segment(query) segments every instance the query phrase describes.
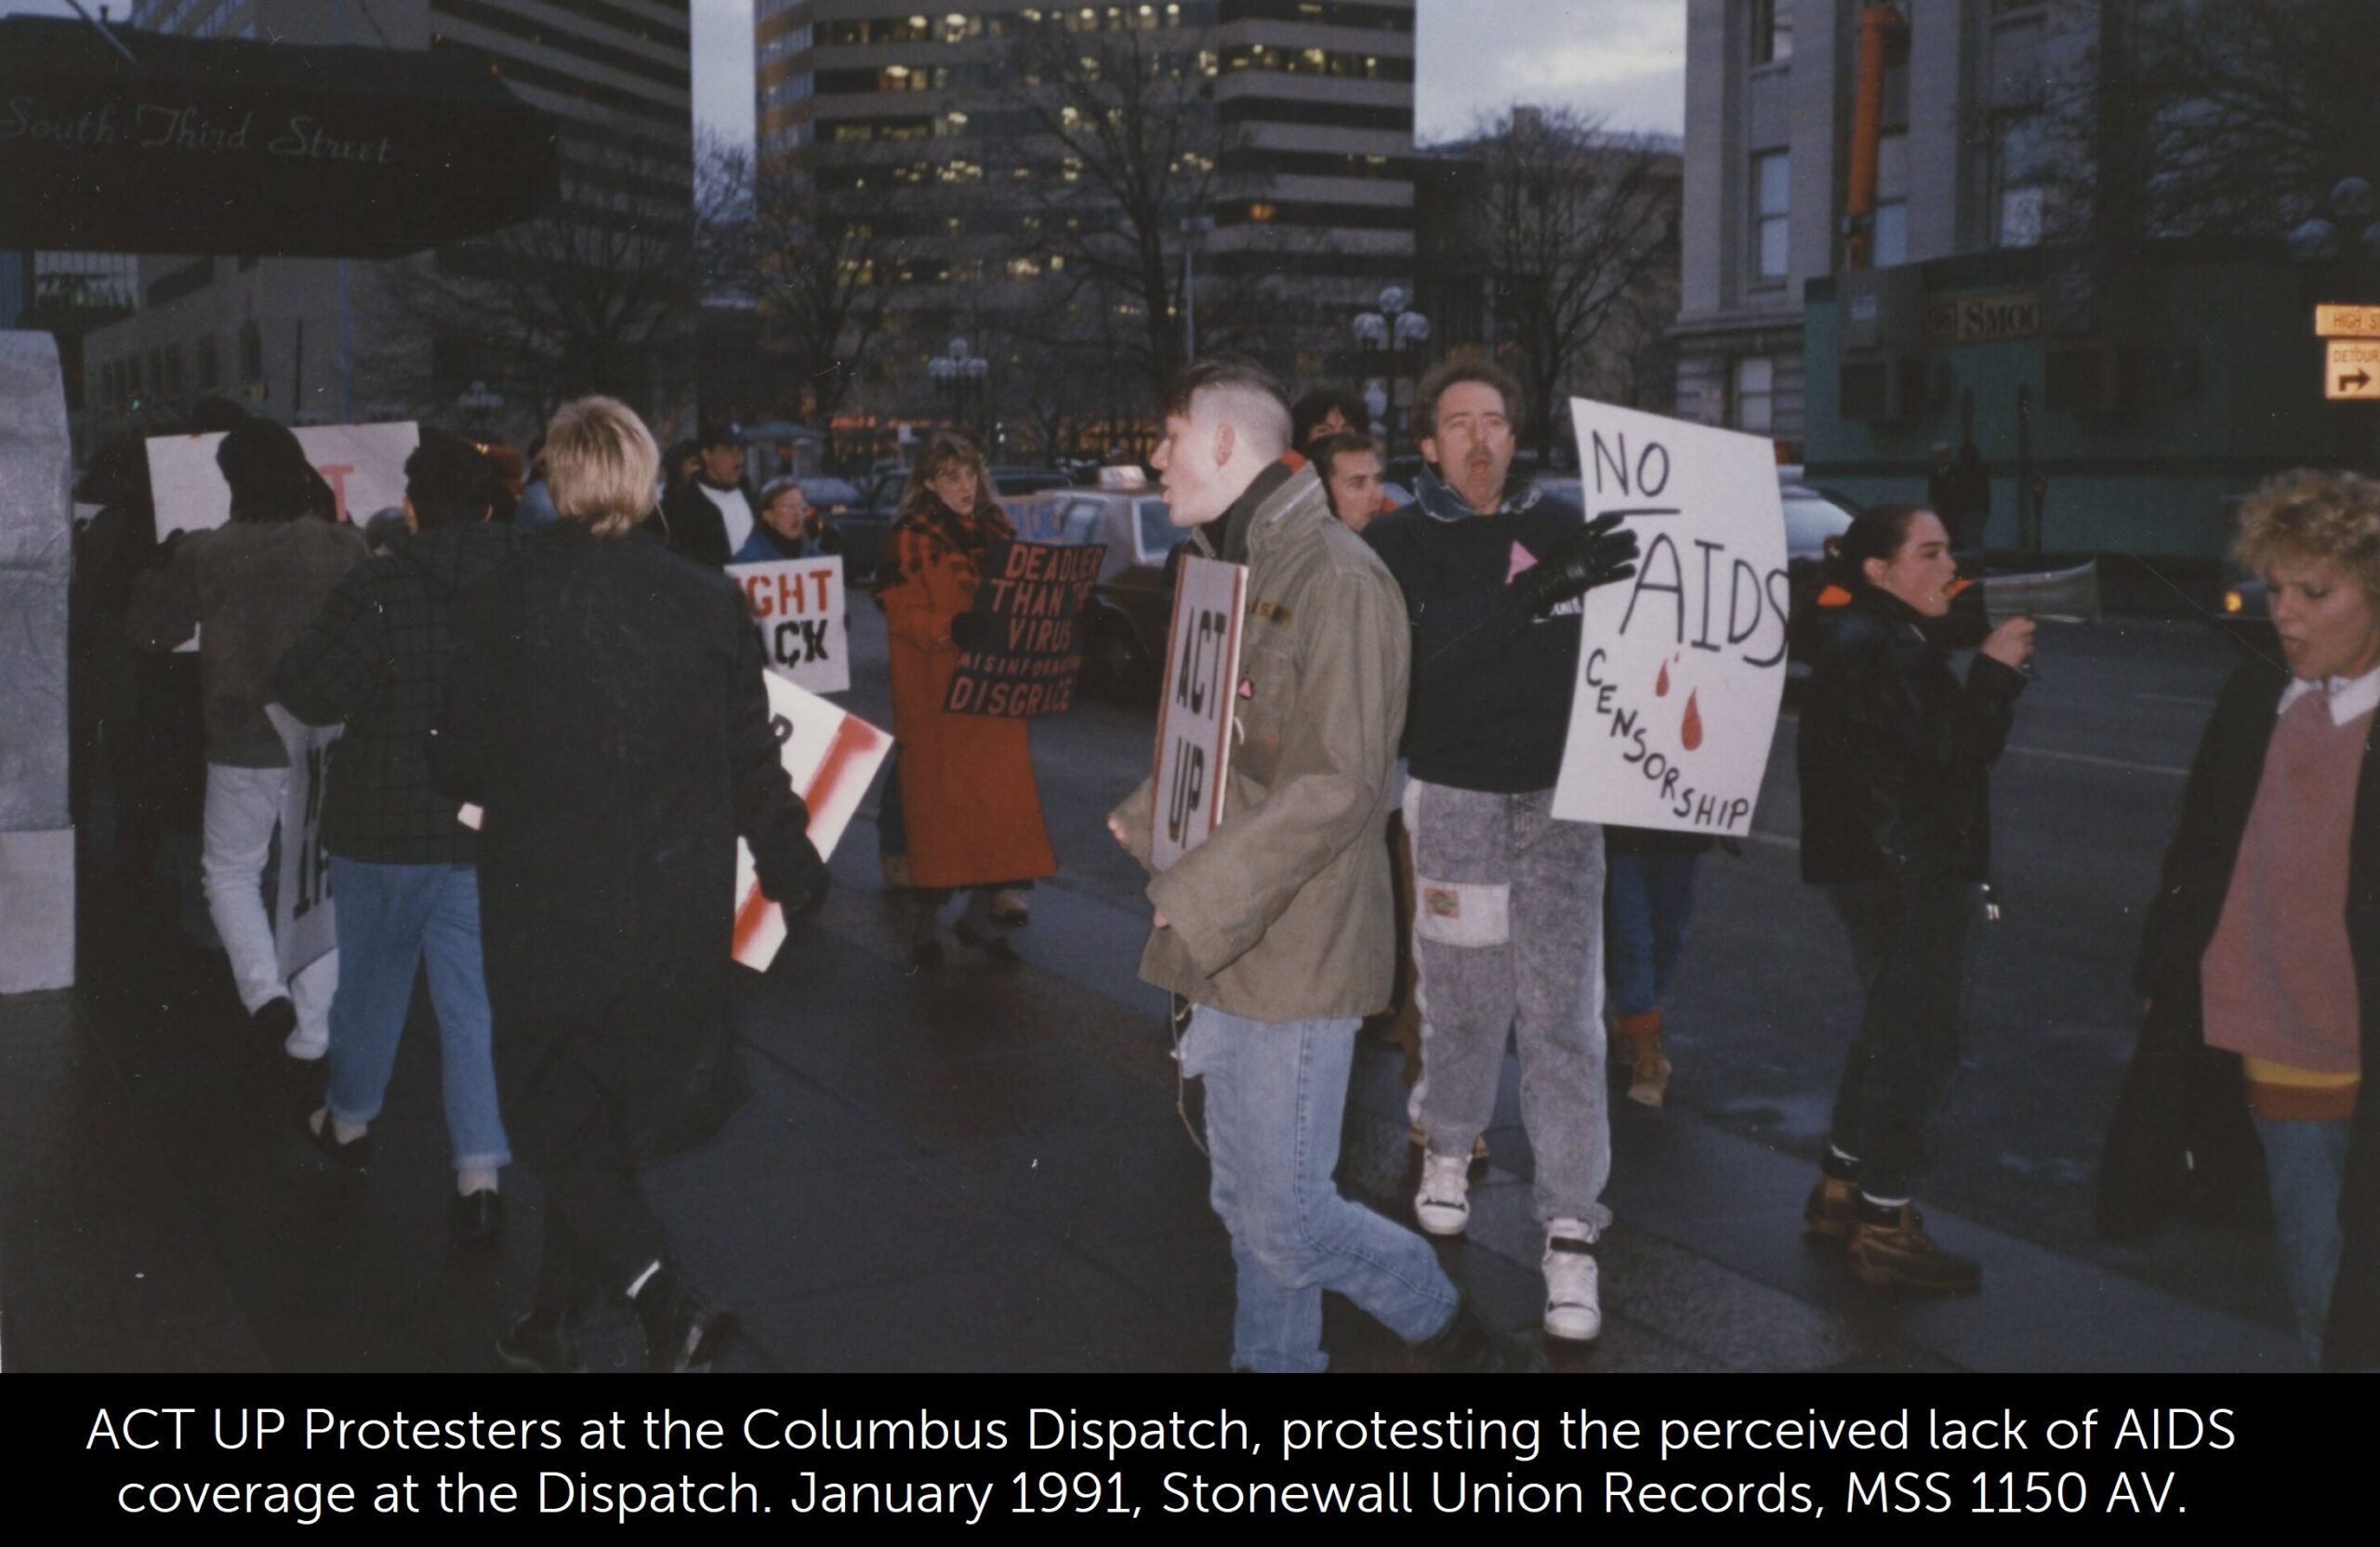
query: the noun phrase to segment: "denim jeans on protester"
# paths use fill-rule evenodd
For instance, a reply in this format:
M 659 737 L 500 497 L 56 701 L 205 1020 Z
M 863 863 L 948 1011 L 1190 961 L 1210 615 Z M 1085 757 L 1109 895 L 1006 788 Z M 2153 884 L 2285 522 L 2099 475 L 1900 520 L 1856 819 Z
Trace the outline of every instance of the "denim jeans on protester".
M 1261 1023 L 1195 1006 L 1182 1051 L 1184 1075 L 1203 1078 L 1213 1206 L 1230 1233 L 1237 1276 L 1232 1364 L 1260 1372 L 1319 1372 L 1329 1366 L 1321 1346 L 1323 1292 L 1340 1292 L 1410 1343 L 1443 1330 L 1454 1312 L 1459 1293 L 1422 1236 L 1341 1196 L 1334 1179 L 1358 1020 Z
M 364 1124 L 378 1117 L 411 1002 L 417 966 L 426 960 L 430 990 L 440 1030 L 443 1096 L 455 1169 L 498 1169 L 511 1159 L 499 1113 L 492 1055 L 489 1002 L 483 967 L 477 870 L 470 865 L 392 865 L 331 857 L 331 876 L 340 955 L 345 964 L 331 1012 L 329 1111 L 340 1120 Z
M 271 914 L 263 899 L 264 875 L 290 775 L 287 768 L 252 768 L 211 763 L 207 765 L 203 826 L 202 880 L 213 925 L 228 956 L 242 1005 L 251 1013 L 276 998 L 291 998 L 298 1023 L 284 1045 L 292 1057 L 309 1060 L 322 1058 L 328 1041 L 330 1011 L 340 969 L 335 950 L 302 969 L 291 982 L 283 980 Z
M 1831 1143 L 1859 1161 L 1861 1189 L 1873 1198 L 1904 1198 L 1924 1161 L 1924 1129 L 1945 1092 L 1957 1062 L 1964 978 L 1963 942 L 1977 892 L 1975 883 L 1947 879 L 1829 884 L 1827 896 L 1845 927 L 1863 998 L 1861 1020 L 1845 1060 L 1832 1117 Z
M 1692 913 L 1696 867 L 1700 856 L 1694 853 L 1608 853 L 1606 913 L 1608 1012 L 1618 1018 L 1647 1013 L 1659 1007 L 1672 982 Z
M 2300 1333 L 2312 1365 L 2320 1365 L 2332 1287 L 2337 1275 L 2343 1246 L 2340 1208 L 2352 1119 L 2316 1121 L 2269 1119 L 2252 1114 L 2252 1122 L 2263 1147 L 2280 1263 Z

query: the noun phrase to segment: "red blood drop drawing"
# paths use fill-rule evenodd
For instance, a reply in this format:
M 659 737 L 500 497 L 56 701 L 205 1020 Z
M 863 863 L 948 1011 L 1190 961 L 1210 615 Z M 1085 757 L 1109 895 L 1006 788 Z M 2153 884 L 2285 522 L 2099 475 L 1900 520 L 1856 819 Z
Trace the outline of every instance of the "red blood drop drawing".
M 1663 663 L 1658 675 L 1656 688 L 1657 696 L 1665 696 L 1669 691 L 1670 685 L 1667 663 Z
M 1703 727 L 1698 703 L 1699 693 L 1690 693 L 1682 723 L 1681 739 L 1684 747 L 1689 751 L 1697 750 L 1703 741 Z

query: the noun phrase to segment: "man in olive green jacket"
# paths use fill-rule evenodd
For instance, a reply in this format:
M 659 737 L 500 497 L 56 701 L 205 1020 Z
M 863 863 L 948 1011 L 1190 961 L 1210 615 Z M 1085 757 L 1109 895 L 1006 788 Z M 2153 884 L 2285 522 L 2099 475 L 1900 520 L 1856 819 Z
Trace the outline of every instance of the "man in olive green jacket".
M 1332 517 L 1319 479 L 1281 461 L 1290 429 L 1286 395 L 1256 366 L 1210 361 L 1185 371 L 1166 408 L 1166 437 L 1156 456 L 1175 524 L 1195 527 L 1194 550 L 1250 568 L 1223 824 L 1149 884 L 1155 926 L 1140 974 L 1193 1004 L 1181 1055 L 1185 1076 L 1204 1078 L 1212 1202 L 1230 1232 L 1237 1269 L 1233 1365 L 1268 1372 L 1322 1370 L 1321 1302 L 1326 1288 L 1344 1294 L 1445 1368 L 1525 1368 L 1542 1355 L 1486 1328 L 1419 1236 L 1341 1197 L 1332 1178 L 1359 1019 L 1387 1003 L 1392 986 L 1395 923 L 1383 834 L 1407 695 L 1409 636 L 1401 597 L 1382 564 Z M 1113 833 L 1144 866 L 1152 863 L 1154 786 L 1146 782 L 1109 817 Z

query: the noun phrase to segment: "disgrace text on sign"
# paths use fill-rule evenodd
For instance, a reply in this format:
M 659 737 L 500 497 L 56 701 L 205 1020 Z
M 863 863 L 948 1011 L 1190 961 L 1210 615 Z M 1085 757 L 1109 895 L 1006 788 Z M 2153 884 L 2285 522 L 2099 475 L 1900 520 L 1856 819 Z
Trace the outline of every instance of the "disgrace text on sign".
M 840 557 L 819 558 L 728 565 L 727 573 L 744 591 L 751 615 L 760 629 L 766 660 L 812 693 L 839 693 L 850 688 L 843 574 Z
M 279 968 L 285 981 L 337 947 L 337 934 L 327 856 L 321 844 L 321 826 L 329 763 L 344 727 L 340 724 L 317 727 L 305 724 L 276 703 L 266 705 L 266 712 L 288 752 L 290 770 L 280 821 L 281 846 L 276 884 L 274 932 Z
M 1633 579 L 1594 589 L 1586 596 L 1579 676 L 1553 813 L 1557 818 L 1735 836 L 1748 832 L 1767 760 L 1784 681 L 1789 603 L 1782 511 L 1772 445 L 1765 438 L 1699 426 L 1584 400 L 1573 400 L 1585 515 L 1619 514 L 1638 536 L 1641 551 Z
M 1221 823 L 1236 692 L 1247 567 L 1184 553 L 1180 564 L 1157 730 L 1154 791 L 1153 864 L 1160 872 L 1204 841 Z
M 807 834 L 822 860 L 829 857 L 893 743 L 891 735 L 801 687 L 786 674 L 772 669 L 764 672 L 773 730 L 794 792 L 801 798 L 809 813 Z M 733 952 L 735 961 L 765 971 L 787 936 L 782 910 L 761 892 L 750 847 L 738 840 Z
M 1020 719 L 1069 709 L 1082 669 L 1081 617 L 1104 560 L 1104 547 L 1019 542 L 993 542 L 986 551 L 973 611 L 989 625 L 985 647 L 962 652 L 952 675 L 944 707 L 946 712 Z

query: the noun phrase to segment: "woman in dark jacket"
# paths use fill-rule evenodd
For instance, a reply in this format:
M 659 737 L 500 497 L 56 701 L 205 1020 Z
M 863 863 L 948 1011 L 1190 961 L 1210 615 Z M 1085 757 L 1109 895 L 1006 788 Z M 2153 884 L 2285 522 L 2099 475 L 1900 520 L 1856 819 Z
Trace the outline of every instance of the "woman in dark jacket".
M 652 509 L 658 453 L 645 426 L 621 403 L 599 397 L 566 405 L 549 424 L 545 456 L 559 524 L 537 535 L 460 609 L 443 761 L 448 776 L 485 809 L 478 853 L 484 956 L 503 1118 L 520 1158 L 540 1173 L 549 1207 L 536 1308 L 499 1338 L 499 1354 L 520 1368 L 565 1370 L 577 1363 L 568 1322 L 588 1291 L 628 1296 L 642 1324 L 652 1367 L 677 1370 L 709 1362 L 724 1342 L 732 1318 L 699 1301 L 667 1265 L 663 1230 L 636 1190 L 632 1168 L 708 1139 L 748 1092 L 728 1024 L 736 838 L 750 844 L 765 894 L 795 912 L 823 898 L 826 876 L 772 735 L 760 643 L 738 590 L 726 576 L 633 534 Z
M 2193 1184 L 2231 1214 L 2263 1172 L 2283 1271 L 2303 1337 L 2326 1368 L 2380 1368 L 2380 1154 L 2372 1105 L 2358 1099 L 2361 1066 L 2373 1060 L 2380 1010 L 2380 760 L 2369 753 L 2380 688 L 2380 483 L 2356 475 L 2298 471 L 2271 482 L 2243 507 L 2237 557 L 2264 578 L 2288 670 L 2251 660 L 2226 685 L 2194 760 L 2179 826 L 2149 908 L 2135 978 L 2145 1009 L 2140 1042 L 2103 1156 L 2097 1223 L 2109 1236 L 2135 1232 Z
M 1989 862 L 1988 771 L 2002 752 L 2032 646 L 2032 622 L 2012 619 L 1987 637 L 1963 684 L 1921 625 L 1948 614 L 1957 576 L 1943 522 L 1920 506 L 1871 507 L 1835 542 L 1833 580 L 1852 596 L 1815 666 L 1803 709 L 1799 746 L 1803 880 L 1822 886 L 1846 930 L 1866 1004 L 1836 1096 L 1830 1146 L 1805 1217 L 1814 1234 L 1847 1242 L 1852 1270 L 1862 1281 L 1884 1287 L 1957 1292 L 1980 1287 L 1980 1264 L 1940 1250 L 1926 1234 L 1908 1195 L 1923 1158 L 1923 1128 L 1956 1061 L 1963 934 Z

